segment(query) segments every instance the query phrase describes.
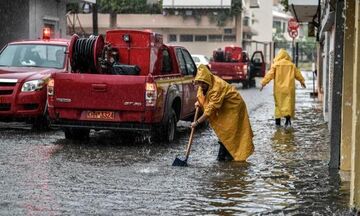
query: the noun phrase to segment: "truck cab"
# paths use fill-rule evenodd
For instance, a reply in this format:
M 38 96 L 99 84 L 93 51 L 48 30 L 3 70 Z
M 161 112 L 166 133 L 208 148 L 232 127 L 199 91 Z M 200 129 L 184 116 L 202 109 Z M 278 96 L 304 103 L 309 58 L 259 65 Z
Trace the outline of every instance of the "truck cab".
M 69 40 L 62 40 L 41 39 L 37 40 L 20 41 L 8 43 L 0 52 L 0 121 L 6 122 L 13 121 L 24 121 L 30 123 L 36 128 L 44 128 L 48 126 L 47 109 L 47 100 L 46 87 L 50 76 L 55 73 L 66 72 L 68 69 L 68 61 L 66 56 Z

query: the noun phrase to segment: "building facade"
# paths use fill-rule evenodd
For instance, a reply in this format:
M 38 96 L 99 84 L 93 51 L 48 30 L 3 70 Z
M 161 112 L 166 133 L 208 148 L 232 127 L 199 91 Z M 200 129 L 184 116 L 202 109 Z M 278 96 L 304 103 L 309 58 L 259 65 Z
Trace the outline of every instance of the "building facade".
M 53 36 L 61 38 L 66 37 L 66 20 L 65 20 L 67 0 L 13 0 L 11 1 L 0 1 L 0 16 L 1 20 L 0 45 L 2 47 L 9 42 L 14 40 L 35 39 L 40 38 L 44 27 L 49 27 L 52 31 Z
M 259 50 L 263 51 L 266 63 L 269 65 L 272 57 L 272 25 L 273 21 L 272 10 L 272 2 L 268 0 L 259 0 L 255 2 L 251 1 L 245 3 L 246 7 L 243 17 L 243 45 L 249 53 Z
M 243 44 L 243 37 L 250 38 L 254 32 L 252 27 L 252 23 L 250 19 L 252 16 L 251 10 L 259 7 L 256 1 L 247 0 L 242 2 L 241 12 L 225 19 L 219 19 L 222 13 L 229 13 L 231 6 L 231 0 L 211 0 L 207 1 L 179 0 L 163 0 L 163 14 L 117 14 L 115 23 L 113 23 L 114 27 L 110 27 L 110 14 L 98 14 L 98 28 L 99 34 L 103 34 L 111 28 L 142 29 L 148 29 L 162 34 L 164 38 L 164 42 L 168 44 L 178 45 L 186 47 L 191 53 L 204 55 L 211 57 L 214 50 L 228 46 L 242 46 L 246 49 L 247 44 Z M 67 14 L 68 35 L 75 33 L 87 35 L 92 34 L 92 14 Z M 244 27 L 244 19 L 245 13 L 247 18 Z
M 328 121 L 331 148 L 329 166 L 330 169 L 339 169 L 344 175 L 350 178 L 343 178 L 343 181 L 350 181 L 350 197 L 349 206 L 354 209 L 355 215 L 358 215 L 360 211 L 360 165 L 359 161 L 360 153 L 360 122 L 358 116 L 360 112 L 360 21 L 360 0 L 325 0 L 321 1 L 315 0 L 289 0 L 289 5 L 294 15 L 296 14 L 299 21 L 311 23 L 317 27 L 317 34 L 318 46 L 317 50 L 318 58 L 317 64 L 318 78 L 318 89 L 319 97 L 323 104 L 324 119 Z

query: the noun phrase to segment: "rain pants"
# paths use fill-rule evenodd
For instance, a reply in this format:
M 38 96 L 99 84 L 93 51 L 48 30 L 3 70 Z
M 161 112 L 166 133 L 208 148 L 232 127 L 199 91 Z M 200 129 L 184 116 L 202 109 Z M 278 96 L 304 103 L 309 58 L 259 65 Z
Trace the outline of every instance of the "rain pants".
M 291 58 L 288 54 L 284 49 L 280 49 L 278 55 L 274 58 L 274 62 L 270 70 L 266 74 L 261 83 L 263 86 L 269 83 L 274 78 L 274 83 L 273 87 L 275 106 L 275 119 L 283 117 L 289 116 L 293 118 L 295 114 L 295 79 L 301 82 L 301 84 L 304 84 L 304 79 L 299 69 L 292 63 Z
M 245 103 L 235 87 L 229 84 L 220 78 L 211 73 L 206 66 L 200 65 L 194 81 L 202 81 L 210 85 L 205 95 L 203 94 L 203 90 L 199 86 L 197 94 L 198 101 L 211 126 L 220 140 L 231 155 L 235 161 L 244 161 L 253 153 L 254 149 L 253 140 L 252 142 L 253 135 Z

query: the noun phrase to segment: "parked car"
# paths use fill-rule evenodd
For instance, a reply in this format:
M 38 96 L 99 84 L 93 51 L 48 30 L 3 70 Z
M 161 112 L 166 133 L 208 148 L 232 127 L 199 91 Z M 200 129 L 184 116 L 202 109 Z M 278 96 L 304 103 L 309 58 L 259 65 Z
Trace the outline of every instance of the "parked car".
M 174 139 L 176 131 L 176 125 L 179 120 L 191 120 L 195 112 L 194 104 L 196 100 L 196 87 L 192 84 L 197 71 L 196 66 L 189 53 L 184 47 L 176 46 L 168 46 L 163 44 L 162 35 L 148 31 L 126 30 L 111 30 L 106 32 L 105 40 L 100 36 L 95 36 L 88 38 L 78 38 L 75 34 L 70 41 L 69 56 L 72 67 L 72 73 L 55 74 L 50 79 L 48 87 L 49 115 L 51 119 L 51 125 L 63 128 L 66 139 L 79 139 L 89 136 L 89 129 L 106 129 L 123 131 L 147 133 L 155 138 L 170 142 Z
M 208 65 L 210 61 L 208 57 L 204 55 L 193 54 L 191 55 L 197 67 L 201 64 Z
M 34 128 L 47 128 L 49 123 L 47 113 L 47 102 L 46 87 L 51 74 L 64 72 L 68 72 L 68 61 L 66 57 L 70 40 L 62 39 L 50 39 L 50 29 L 45 28 L 43 34 L 43 39 L 11 42 L 6 45 L 0 52 L 0 121 L 6 122 L 13 121 L 24 121 L 32 124 Z

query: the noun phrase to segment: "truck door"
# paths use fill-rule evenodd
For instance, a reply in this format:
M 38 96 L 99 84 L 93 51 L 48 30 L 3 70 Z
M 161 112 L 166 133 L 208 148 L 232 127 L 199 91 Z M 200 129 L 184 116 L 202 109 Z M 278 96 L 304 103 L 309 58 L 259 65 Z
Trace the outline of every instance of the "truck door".
M 182 107 L 184 117 L 185 116 L 192 114 L 194 111 L 194 105 L 197 99 L 196 98 L 197 90 L 193 84 L 193 81 L 197 71 L 197 68 L 190 54 L 186 49 L 182 48 L 178 47 L 180 48 L 176 48 L 176 56 L 178 60 L 179 64 L 179 69 L 182 74 L 183 78 L 182 80 L 183 92 L 182 91 L 183 98 L 183 102 Z
M 252 56 L 250 64 L 250 72 L 253 78 L 254 77 L 264 77 L 266 68 L 264 58 L 262 51 L 255 51 Z

